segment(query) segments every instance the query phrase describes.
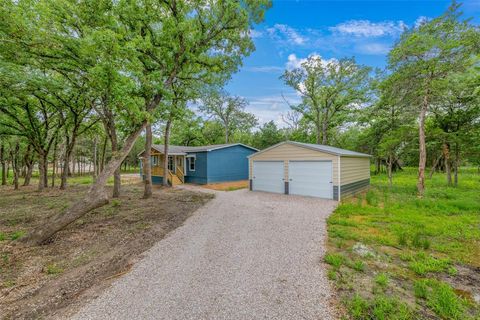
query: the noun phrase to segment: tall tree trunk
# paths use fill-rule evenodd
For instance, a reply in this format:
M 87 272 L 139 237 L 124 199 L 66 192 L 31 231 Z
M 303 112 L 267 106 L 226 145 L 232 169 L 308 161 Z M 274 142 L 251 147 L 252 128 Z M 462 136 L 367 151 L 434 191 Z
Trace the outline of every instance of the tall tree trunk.
M 450 186 L 452 185 L 451 164 L 450 157 L 450 151 L 449 144 L 446 142 L 445 141 L 442 145 L 442 150 L 444 158 L 445 171 L 446 171 L 447 184 Z
M 121 176 L 121 171 L 120 164 L 115 171 L 114 174 L 114 179 L 113 192 L 112 194 L 113 198 L 117 198 L 120 196 Z M 112 156 L 118 152 L 118 147 L 117 136 L 115 132 L 110 137 L 111 141 L 111 144 Z
M 74 156 L 73 158 L 74 148 L 76 144 L 76 140 L 77 136 L 76 131 L 73 131 L 71 139 L 69 135 L 66 135 L 65 146 L 64 162 L 63 167 L 64 165 L 64 169 L 62 172 L 60 189 L 64 191 L 67 187 L 68 183 L 68 177 L 70 172 L 69 168 L 70 164 L 71 161 L 72 163 L 72 167 L 74 172 L 75 165 Z M 78 166 L 80 166 L 80 164 L 78 161 Z M 77 171 L 80 173 L 80 170 Z
M 45 167 L 45 159 L 44 152 L 40 152 L 39 155 L 39 160 L 38 164 L 39 174 L 38 191 L 43 191 L 43 190 L 45 187 L 45 173 L 44 175 Z
M 7 170 L 5 158 L 5 152 L 4 145 L 3 142 L 0 146 L 0 160 L 2 172 L 2 176 L 1 178 L 2 182 L 1 183 L 2 185 L 6 185 L 7 183 Z
M 14 190 L 18 190 L 19 188 L 19 176 L 20 172 L 18 156 L 19 150 L 19 142 L 17 142 L 15 146 L 15 148 L 11 148 L 10 152 L 12 161 L 13 176 L 13 180 Z
M 97 153 L 97 136 L 94 137 L 94 138 L 93 163 L 93 178 L 95 179 L 97 177 L 98 173 Z
M 44 187 L 47 188 L 48 188 L 48 154 L 49 153 L 45 152 L 45 155 L 43 163 L 44 164 L 44 168 L 43 172 L 44 176 L 43 183 L 44 181 Z
M 54 144 L 53 153 L 52 166 L 51 185 L 52 189 L 55 185 L 56 172 L 57 162 L 57 154 L 58 140 L 56 137 Z
M 388 173 L 389 185 L 391 189 L 393 185 L 393 180 L 392 167 L 394 162 L 393 155 L 389 155 L 387 166 L 388 165 L 387 171 Z
M 226 124 L 225 131 L 225 143 L 228 144 L 229 142 L 229 130 L 227 125 Z
M 419 117 L 419 164 L 418 173 L 417 190 L 420 197 L 424 197 L 425 187 L 425 173 L 427 153 L 426 148 L 425 123 L 425 119 L 428 108 L 428 97 L 429 96 L 425 95 L 423 101 L 421 111 Z
M 172 119 L 168 119 L 166 125 L 165 129 L 164 144 L 164 172 L 163 185 L 165 186 L 169 186 L 168 181 L 168 157 L 169 151 L 168 147 L 169 145 L 170 131 Z
M 152 177 L 151 173 L 152 169 L 151 164 L 151 157 L 152 139 L 153 139 L 152 135 L 152 131 L 151 124 L 148 124 L 145 129 L 145 150 L 143 159 L 144 165 L 144 173 L 145 177 L 144 182 L 144 193 L 143 198 L 146 199 L 150 198 L 152 195 Z
M 440 156 L 436 158 L 435 162 L 433 163 L 432 168 L 429 175 L 429 179 L 431 179 L 436 170 L 439 163 L 443 156 L 444 155 L 440 155 Z
M 45 224 L 38 228 L 22 239 L 22 241 L 31 244 L 40 244 L 46 241 L 57 232 L 92 210 L 100 207 L 108 203 L 108 196 L 105 189 L 106 184 L 108 179 L 121 164 L 131 150 L 140 133 L 144 130 L 146 123 L 145 121 L 137 130 L 130 134 L 126 140 L 122 150 L 113 155 L 112 158 L 97 178 L 97 180 L 93 183 L 84 197 L 76 202 L 65 212 L 61 212 L 49 219 Z
M 322 143 L 323 145 L 327 145 L 328 143 L 328 125 L 327 121 L 323 121 L 322 124 Z
M 30 184 L 31 177 L 33 172 L 33 158 L 31 154 L 31 145 L 28 145 L 25 156 L 25 165 L 27 169 L 24 177 L 24 181 L 23 186 L 29 186 Z
M 99 173 L 104 170 L 105 165 L 106 161 L 106 151 L 108 140 L 108 136 L 105 136 L 105 139 L 102 148 L 102 155 L 100 165 L 100 171 Z
M 458 174 L 460 162 L 460 150 L 458 142 L 455 145 L 455 152 L 454 171 L 454 185 L 455 187 L 458 186 Z

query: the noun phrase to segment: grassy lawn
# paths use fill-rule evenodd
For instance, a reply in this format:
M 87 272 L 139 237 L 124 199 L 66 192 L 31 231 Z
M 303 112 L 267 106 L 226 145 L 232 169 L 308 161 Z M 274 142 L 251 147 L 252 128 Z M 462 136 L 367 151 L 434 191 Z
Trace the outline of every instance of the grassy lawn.
M 425 198 L 419 199 L 416 195 L 416 169 L 408 168 L 394 176 L 394 185 L 390 190 L 386 175 L 372 175 L 371 188 L 367 193 L 344 201 L 328 220 L 329 249 L 324 261 L 331 265 L 329 276 L 335 283 L 348 314 L 354 319 L 480 319 L 480 176 L 475 169 L 463 169 L 459 176 L 459 187 L 447 187 L 444 174 L 436 174 L 432 179 L 427 181 Z
M 39 246 L 25 246 L 17 240 L 44 221 L 50 216 L 66 208 L 85 194 L 91 181 L 91 177 L 74 177 L 69 180 L 69 187 L 64 191 L 54 188 L 49 188 L 40 193 L 36 191 L 36 180 L 28 187 L 22 187 L 15 191 L 12 186 L 0 186 L 0 311 L 0 319 L 44 319 L 80 304 L 90 297 L 96 295 L 115 278 L 127 272 L 140 255 L 171 231 L 179 226 L 200 207 L 213 197 L 208 194 L 155 186 L 152 198 L 147 200 L 142 199 L 143 186 L 139 178 L 128 175 L 122 178 L 122 193 L 120 198 L 111 200 L 108 204 L 91 212 L 56 234 L 49 243 Z

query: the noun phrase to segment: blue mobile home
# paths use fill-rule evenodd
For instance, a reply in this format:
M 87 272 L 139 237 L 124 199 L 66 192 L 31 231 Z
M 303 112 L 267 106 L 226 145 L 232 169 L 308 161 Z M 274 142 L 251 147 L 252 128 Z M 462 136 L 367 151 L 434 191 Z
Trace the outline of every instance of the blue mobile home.
M 248 161 L 247 157 L 259 150 L 240 143 L 232 144 L 212 145 L 196 147 L 184 146 L 169 146 L 168 157 L 168 168 L 167 177 L 170 184 L 175 185 L 183 183 L 189 183 L 204 184 L 220 182 L 244 180 L 248 180 Z M 165 176 L 163 168 L 164 166 L 164 145 L 153 145 L 151 150 L 152 182 L 155 184 L 161 184 Z M 141 168 L 141 175 L 143 176 Z

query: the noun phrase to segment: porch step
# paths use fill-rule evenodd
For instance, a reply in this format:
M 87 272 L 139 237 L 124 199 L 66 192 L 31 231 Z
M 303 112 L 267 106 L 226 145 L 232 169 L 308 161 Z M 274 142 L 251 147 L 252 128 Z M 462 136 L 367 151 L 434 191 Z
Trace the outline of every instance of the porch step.
M 172 186 L 178 185 L 183 183 L 182 182 L 176 175 L 173 175 L 172 178 Z

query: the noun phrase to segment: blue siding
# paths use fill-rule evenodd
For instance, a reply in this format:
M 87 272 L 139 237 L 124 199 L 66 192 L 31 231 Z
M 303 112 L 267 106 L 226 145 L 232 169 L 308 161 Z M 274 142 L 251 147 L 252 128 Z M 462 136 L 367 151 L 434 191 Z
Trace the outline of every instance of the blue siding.
M 207 152 L 199 152 L 195 153 L 188 153 L 188 155 L 195 155 L 196 157 L 195 168 L 195 172 L 190 170 L 189 160 L 186 161 L 187 166 L 187 170 L 185 180 L 187 183 L 206 184 L 208 183 L 207 168 Z
M 160 185 L 163 184 L 163 177 L 156 176 L 152 176 L 152 184 L 156 184 Z M 145 180 L 145 175 L 142 175 L 142 180 Z
M 229 181 L 248 180 L 248 161 L 247 156 L 257 152 L 253 150 L 240 145 L 236 145 L 234 146 L 215 150 L 208 152 L 208 161 L 207 165 L 208 179 L 208 183 Z

